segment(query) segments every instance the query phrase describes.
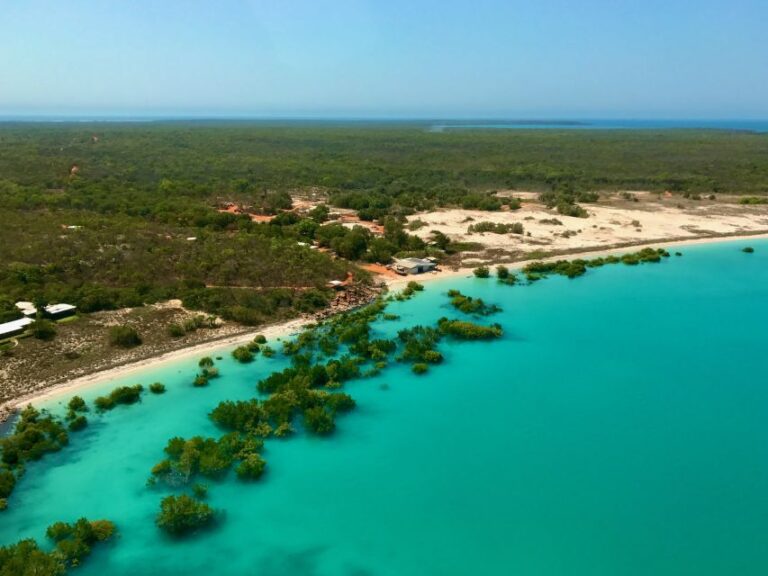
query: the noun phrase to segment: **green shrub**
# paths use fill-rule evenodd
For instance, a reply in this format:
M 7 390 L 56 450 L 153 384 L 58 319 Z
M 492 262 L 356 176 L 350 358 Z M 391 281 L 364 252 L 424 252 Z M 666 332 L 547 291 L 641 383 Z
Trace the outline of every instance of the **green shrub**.
M 109 334 L 109 340 L 111 345 L 126 348 L 132 348 L 141 344 L 142 340 L 136 329 L 130 326 L 115 326 L 110 329 Z
M 247 346 L 239 346 L 232 352 L 232 356 L 240 363 L 251 363 L 254 359 L 254 354 L 249 350 Z
M 192 491 L 195 498 L 202 499 L 206 498 L 208 494 L 208 487 L 206 484 L 196 483 L 192 486 Z
M 275 355 L 275 351 L 269 346 L 266 345 L 262 347 L 261 352 L 262 356 L 266 357 L 267 358 L 271 358 Z
M 451 305 L 458 310 L 467 314 L 490 315 L 501 311 L 501 308 L 496 305 L 488 305 L 481 299 L 463 295 L 462 293 L 456 290 L 449 290 L 448 294 L 451 298 Z
M 420 375 L 426 373 L 428 370 L 428 365 L 425 363 L 416 363 L 412 365 L 412 370 L 415 374 Z
M 306 409 L 304 412 L 304 424 L 307 430 L 318 435 L 327 435 L 333 432 L 335 428 L 335 423 L 333 417 L 321 406 L 316 406 Z
M 254 480 L 259 478 L 263 474 L 266 464 L 266 463 L 262 457 L 254 452 L 242 460 L 236 470 L 238 477 L 245 480 Z
M 443 361 L 443 355 L 439 351 L 435 350 L 427 350 L 423 353 L 422 357 L 425 362 L 434 364 L 439 363 Z
M 86 403 L 81 396 L 73 396 L 68 403 L 68 407 L 70 411 L 77 412 L 84 412 L 88 410 Z
M 746 247 L 741 250 L 745 253 L 754 253 L 754 248 L 752 247 Z
M 155 383 L 150 384 L 149 389 L 151 393 L 156 394 L 161 394 L 165 393 L 166 389 L 165 385 L 164 384 L 159 382 L 155 382 Z
M 438 322 L 439 330 L 445 335 L 451 336 L 458 339 L 471 340 L 488 339 L 499 338 L 502 334 L 502 327 L 498 324 L 494 324 L 490 326 L 484 326 L 465 321 L 457 320 L 450 320 L 446 318 L 441 318 Z
M 185 336 L 186 332 L 184 327 L 177 323 L 173 323 L 168 326 L 167 331 L 170 337 L 175 338 L 180 338 Z
M 37 339 L 47 341 L 53 339 L 57 333 L 56 328 L 54 323 L 48 320 L 42 319 L 36 319 L 30 326 L 31 334 Z
M 116 388 L 107 396 L 98 397 L 93 401 L 99 411 L 105 411 L 113 409 L 117 404 L 133 404 L 139 401 L 144 388 L 140 383 L 133 386 L 124 386 Z
M 159 528 L 173 535 L 184 535 L 210 524 L 214 519 L 215 514 L 213 509 L 203 502 L 186 495 L 175 496 L 171 495 L 162 499 L 160 511 L 156 518 L 156 523 Z
M 11 472 L 7 470 L 0 470 L 0 498 L 5 499 L 9 497 L 13 491 L 16 483 L 16 479 L 15 475 Z
M 497 223 L 484 221 L 472 224 L 468 227 L 468 233 L 479 233 L 512 234 L 516 234 L 520 235 L 524 233 L 524 227 L 522 223 Z
M 424 291 L 424 286 L 416 281 L 409 281 L 406 286 L 397 297 L 398 300 L 407 300 L 413 297 L 416 292 Z
M 753 205 L 768 204 L 768 197 L 762 197 L 752 196 L 750 197 L 744 197 L 740 198 L 739 203 L 745 205 Z
M 70 431 L 78 431 L 83 429 L 87 426 L 88 422 L 86 417 L 82 415 L 78 415 L 70 421 L 68 427 Z
M 105 397 L 101 396 L 103 397 L 98 397 L 94 400 L 94 404 L 98 411 L 107 411 L 113 409 L 115 406 L 115 402 L 109 397 Z
M 478 278 L 488 278 L 490 275 L 490 271 L 488 267 L 486 266 L 481 266 L 479 267 L 474 269 L 473 274 Z

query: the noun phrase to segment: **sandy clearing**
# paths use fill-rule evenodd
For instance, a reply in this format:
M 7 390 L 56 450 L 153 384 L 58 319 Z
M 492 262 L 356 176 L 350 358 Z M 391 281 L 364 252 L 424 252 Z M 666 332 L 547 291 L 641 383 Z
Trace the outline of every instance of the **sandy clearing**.
M 527 203 L 518 211 L 494 212 L 454 209 L 417 214 L 409 220 L 420 220 L 426 224 L 414 232 L 423 239 L 428 240 L 432 230 L 438 230 L 455 241 L 480 243 L 484 249 L 515 252 L 552 251 L 569 251 L 598 248 L 620 244 L 638 244 L 685 238 L 714 237 L 726 235 L 756 233 L 768 230 L 768 209 L 764 206 L 738 206 L 708 202 L 699 206 L 680 208 L 670 202 L 644 203 L 635 208 L 596 204 L 585 204 L 589 218 L 579 218 L 564 216 L 539 204 Z M 468 233 L 468 226 L 479 222 L 490 222 L 504 224 L 521 223 L 525 234 Z

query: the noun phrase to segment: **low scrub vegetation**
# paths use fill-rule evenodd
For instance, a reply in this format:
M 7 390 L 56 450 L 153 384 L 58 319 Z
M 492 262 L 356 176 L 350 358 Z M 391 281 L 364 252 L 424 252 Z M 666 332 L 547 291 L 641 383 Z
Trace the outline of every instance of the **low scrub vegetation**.
M 467 230 L 469 234 L 476 233 L 512 234 L 516 234 L 520 235 L 524 234 L 524 227 L 522 223 L 499 223 L 484 221 L 472 224 L 470 224 Z

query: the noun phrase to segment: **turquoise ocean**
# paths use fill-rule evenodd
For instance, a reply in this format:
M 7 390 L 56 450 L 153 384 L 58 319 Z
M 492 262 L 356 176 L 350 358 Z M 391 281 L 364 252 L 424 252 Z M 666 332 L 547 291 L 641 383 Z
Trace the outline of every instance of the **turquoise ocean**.
M 220 400 L 252 398 L 257 380 L 287 363 L 279 357 L 238 366 L 227 354 L 217 364 L 223 374 L 206 389 L 192 388 L 196 359 L 167 364 L 126 380 L 124 384 L 164 382 L 169 392 L 100 416 L 90 414 L 90 427 L 72 435 L 69 447 L 30 466 L 0 517 L 0 544 L 32 536 L 42 543 L 46 526 L 58 520 L 109 518 L 118 524 L 119 538 L 97 550 L 76 573 L 82 576 L 164 575 L 453 576 L 473 574 L 559 576 L 765 575 L 768 571 L 768 242 L 740 241 L 680 248 L 684 256 L 639 266 L 606 266 L 573 280 L 553 277 L 530 286 L 507 287 L 490 280 L 463 278 L 432 282 L 412 300 L 390 305 L 402 320 L 376 324 L 377 331 L 393 337 L 397 329 L 460 314 L 447 307 L 450 287 L 500 305 L 504 311 L 491 318 L 505 326 L 505 337 L 492 343 L 440 343 L 447 361 L 420 378 L 398 364 L 374 378 L 348 383 L 345 388 L 358 402 L 357 410 L 339 417 L 337 431 L 330 439 L 304 436 L 266 442 L 267 473 L 258 483 L 242 484 L 233 475 L 210 485 L 209 504 L 225 511 L 219 527 L 178 542 L 161 534 L 152 523 L 165 490 L 144 486 L 169 437 L 219 434 L 206 415 Z M 117 385 L 113 382 L 82 394 L 88 401 Z M 747 243 L 755 247 L 754 255 L 740 252 Z M 61 400 L 47 406 L 61 411 Z

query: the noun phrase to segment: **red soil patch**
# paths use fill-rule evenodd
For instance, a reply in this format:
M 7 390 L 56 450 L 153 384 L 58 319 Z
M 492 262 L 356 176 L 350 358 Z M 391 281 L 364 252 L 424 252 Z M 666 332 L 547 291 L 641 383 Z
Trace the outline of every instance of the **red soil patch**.
M 374 274 L 383 276 L 392 277 L 399 277 L 395 272 L 380 264 L 366 264 L 359 267 L 370 272 Z
M 275 218 L 275 216 L 271 215 L 265 215 L 249 214 L 250 218 L 253 222 L 267 223 L 271 221 L 271 220 Z

